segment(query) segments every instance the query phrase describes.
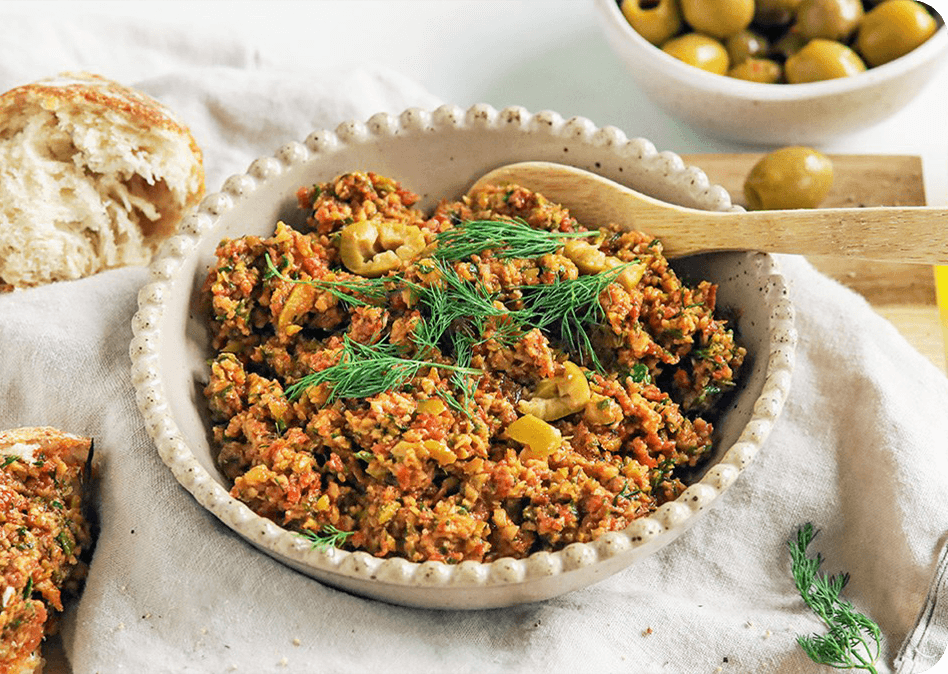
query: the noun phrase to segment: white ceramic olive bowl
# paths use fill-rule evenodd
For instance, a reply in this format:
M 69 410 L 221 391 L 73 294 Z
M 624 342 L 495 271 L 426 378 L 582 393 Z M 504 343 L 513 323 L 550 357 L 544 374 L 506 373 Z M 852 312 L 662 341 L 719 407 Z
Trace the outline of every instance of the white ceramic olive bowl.
M 760 449 L 782 407 L 789 387 L 795 343 L 792 312 L 784 282 L 770 256 L 758 253 L 731 253 L 680 260 L 680 272 L 690 279 L 707 278 L 719 283 L 718 303 L 739 311 L 736 328 L 749 354 L 742 382 L 716 429 L 716 449 L 702 476 L 677 499 L 622 531 L 606 534 L 593 542 L 573 544 L 560 551 L 488 563 L 412 563 L 400 558 L 379 559 L 362 552 L 312 548 L 306 540 L 259 516 L 228 494 L 229 486 L 215 465 L 202 389 L 208 378 L 207 359 L 211 356 L 205 316 L 199 307 L 200 289 L 221 238 L 271 234 L 278 219 L 293 223 L 302 220 L 293 195 L 298 188 L 353 170 L 370 170 L 396 179 L 423 197 L 422 206 L 431 208 L 440 197 L 461 195 L 478 176 L 499 165 L 525 159 L 558 161 L 593 170 L 656 197 L 697 208 L 734 209 L 724 188 L 710 185 L 702 171 L 684 166 L 678 155 L 658 152 L 649 141 L 628 138 L 616 128 L 597 128 L 585 118 L 564 119 L 553 111 L 534 114 L 516 106 L 499 111 L 482 104 L 466 110 L 447 105 L 432 111 L 410 109 L 398 116 L 379 114 L 364 122 L 346 122 L 332 131 L 316 131 L 302 142 L 288 142 L 272 156 L 254 160 L 246 173 L 228 178 L 220 192 L 206 197 L 152 264 L 150 281 L 141 289 L 130 348 L 133 380 L 147 429 L 164 461 L 195 500 L 260 550 L 324 583 L 365 596 L 411 606 L 460 609 L 496 607 L 546 599 L 603 579 L 662 547 L 681 534 L 734 482 Z
M 948 59 L 948 30 L 940 16 L 938 31 L 924 44 L 899 59 L 851 77 L 803 84 L 763 84 L 712 74 L 684 63 L 655 47 L 631 28 L 615 0 L 595 0 L 598 20 L 608 42 L 643 93 L 670 115 L 714 136 L 750 143 L 776 145 L 815 144 L 862 130 L 880 122 L 903 108 L 924 88 Z

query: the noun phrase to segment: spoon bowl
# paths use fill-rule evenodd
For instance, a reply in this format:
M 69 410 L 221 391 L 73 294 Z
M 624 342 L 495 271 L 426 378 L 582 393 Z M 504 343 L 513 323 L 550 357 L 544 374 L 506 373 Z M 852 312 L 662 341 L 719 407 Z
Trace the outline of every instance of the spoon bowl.
M 720 251 L 753 250 L 774 253 L 841 256 L 871 260 L 932 264 L 948 264 L 948 209 L 927 207 L 883 207 L 723 212 L 708 211 L 677 206 L 648 196 L 589 171 L 557 163 L 532 161 L 510 164 L 494 169 L 477 180 L 471 190 L 486 185 L 520 185 L 566 207 L 575 218 L 590 227 L 610 223 L 625 229 L 646 231 L 662 241 L 664 254 L 669 257 Z

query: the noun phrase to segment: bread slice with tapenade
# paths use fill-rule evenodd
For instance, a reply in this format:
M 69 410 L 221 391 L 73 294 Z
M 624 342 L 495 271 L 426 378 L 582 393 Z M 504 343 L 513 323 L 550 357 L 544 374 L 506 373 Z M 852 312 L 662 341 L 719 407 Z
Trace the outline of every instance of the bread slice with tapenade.
M 84 277 L 109 268 L 147 263 L 162 242 L 175 232 L 183 215 L 204 196 L 203 156 L 189 129 L 166 107 L 141 92 L 89 73 L 67 73 L 14 88 L 0 95 L 0 290 L 31 286 Z
M 84 551 L 89 549 L 92 539 L 91 526 L 84 512 L 92 453 L 92 439 L 67 434 L 52 428 L 21 428 L 0 432 L 0 674 L 23 674 L 41 671 L 40 647 L 52 617 L 63 610 L 62 595 L 77 590 L 85 572 L 85 565 L 80 559 Z

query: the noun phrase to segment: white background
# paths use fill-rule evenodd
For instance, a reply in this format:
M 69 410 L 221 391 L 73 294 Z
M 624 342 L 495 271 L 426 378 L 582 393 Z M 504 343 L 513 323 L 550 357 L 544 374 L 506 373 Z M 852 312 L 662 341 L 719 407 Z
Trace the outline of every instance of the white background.
M 0 2 L 2 10 L 31 13 L 46 12 L 53 22 L 77 15 L 135 16 L 168 26 L 170 36 L 184 30 L 236 38 L 252 52 L 260 66 L 300 69 L 344 69 L 361 64 L 381 64 L 414 78 L 442 100 L 466 107 L 483 101 L 498 107 L 520 104 L 532 112 L 548 108 L 568 117 L 580 114 L 599 126 L 614 125 L 633 136 L 649 138 L 659 149 L 684 153 L 750 151 L 765 149 L 711 138 L 674 120 L 643 97 L 602 37 L 592 0 L 319 0 L 307 2 L 227 2 L 221 1 L 157 2 Z M 826 152 L 914 154 L 923 155 L 929 204 L 948 204 L 948 68 L 942 68 L 935 81 L 907 108 L 875 127 L 821 146 Z M 149 64 L 111 64 L 113 77 L 134 79 L 161 74 L 148 71 Z M 944 12 L 945 0 L 932 3 Z

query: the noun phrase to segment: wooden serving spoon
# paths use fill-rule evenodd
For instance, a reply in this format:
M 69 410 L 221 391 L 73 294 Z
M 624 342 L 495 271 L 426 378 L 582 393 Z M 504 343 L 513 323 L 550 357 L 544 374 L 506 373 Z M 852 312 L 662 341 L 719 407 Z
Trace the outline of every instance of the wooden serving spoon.
M 517 185 L 539 193 L 554 202 L 564 205 L 578 221 L 590 227 L 612 223 L 621 228 L 644 231 L 661 239 L 666 257 L 677 257 L 696 253 L 735 250 L 756 250 L 764 252 L 840 256 L 872 260 L 948 265 L 948 209 L 928 207 L 880 207 L 727 212 L 708 211 L 678 206 L 648 196 L 593 173 L 570 166 L 547 162 L 522 162 L 499 167 L 479 178 L 470 189 L 486 185 Z

